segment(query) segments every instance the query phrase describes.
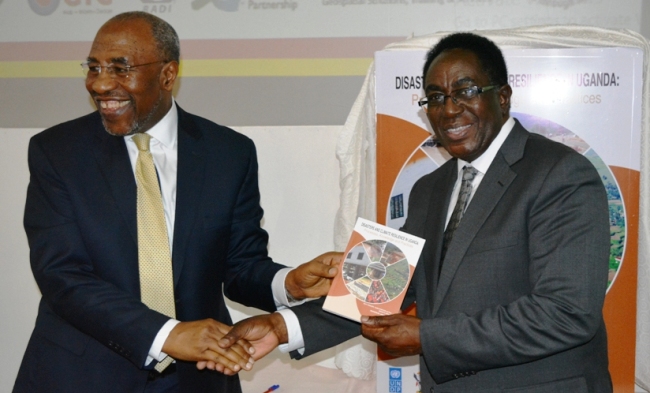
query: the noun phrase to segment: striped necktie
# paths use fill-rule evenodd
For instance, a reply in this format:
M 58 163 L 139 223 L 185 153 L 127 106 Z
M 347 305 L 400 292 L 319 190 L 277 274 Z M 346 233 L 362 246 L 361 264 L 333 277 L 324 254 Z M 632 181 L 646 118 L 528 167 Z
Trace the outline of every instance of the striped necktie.
M 472 182 L 478 172 L 475 168 L 470 165 L 463 166 L 462 181 L 457 201 L 447 226 L 444 233 L 441 258 L 440 259 L 440 269 L 442 266 L 442 262 L 444 259 L 449 245 L 456 229 L 457 229 L 467 207 L 472 191 Z

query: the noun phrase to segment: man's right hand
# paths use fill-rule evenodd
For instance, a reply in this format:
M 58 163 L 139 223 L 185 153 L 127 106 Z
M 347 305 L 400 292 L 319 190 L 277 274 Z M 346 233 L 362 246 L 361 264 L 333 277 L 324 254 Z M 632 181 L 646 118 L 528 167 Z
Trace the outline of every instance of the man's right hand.
M 253 347 L 252 356 L 253 360 L 258 360 L 268 354 L 280 344 L 287 343 L 288 339 L 287 328 L 284 319 L 281 314 L 277 313 L 256 316 L 243 320 L 234 325 L 232 329 L 218 342 L 219 347 L 226 350 L 241 342 L 248 342 Z M 201 369 L 206 368 L 213 370 L 221 371 L 219 362 L 211 361 L 203 361 L 197 363 L 197 368 Z
M 332 280 L 336 275 L 343 258 L 343 253 L 339 252 L 328 252 L 317 257 L 310 261 L 300 265 L 288 273 L 285 280 L 285 288 L 292 297 L 297 300 L 301 300 L 307 298 L 316 298 L 327 295 L 331 285 Z
M 203 362 L 211 362 L 215 365 L 215 369 L 227 375 L 234 375 L 242 369 L 248 370 L 252 368 L 253 360 L 252 356 L 253 348 L 248 342 L 239 339 L 229 340 L 229 345 L 225 348 L 218 345 L 219 340 L 227 334 L 231 327 L 212 319 L 206 319 L 197 321 L 179 323 L 171 331 L 161 350 L 176 360 Z

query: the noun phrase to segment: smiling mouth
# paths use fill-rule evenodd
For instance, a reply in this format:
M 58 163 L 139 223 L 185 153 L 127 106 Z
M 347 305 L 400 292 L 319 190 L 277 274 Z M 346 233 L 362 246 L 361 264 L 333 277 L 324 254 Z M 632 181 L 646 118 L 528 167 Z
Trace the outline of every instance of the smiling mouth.
M 128 101 L 99 101 L 99 106 L 100 104 L 101 109 L 107 109 L 109 110 L 114 109 L 119 109 L 124 107 L 129 104 L 130 101 L 126 100 Z
M 471 127 L 471 123 L 470 125 L 465 125 L 451 128 L 447 128 L 445 131 L 446 134 L 453 136 L 458 136 L 462 134 L 468 129 Z

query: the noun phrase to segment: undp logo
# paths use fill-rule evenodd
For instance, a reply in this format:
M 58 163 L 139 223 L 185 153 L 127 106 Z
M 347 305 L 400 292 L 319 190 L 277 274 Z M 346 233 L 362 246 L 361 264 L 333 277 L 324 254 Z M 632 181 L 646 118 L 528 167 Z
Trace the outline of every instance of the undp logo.
M 394 368 L 392 366 L 389 370 L 389 393 L 402 393 L 402 372 L 401 368 Z
M 60 0 L 28 0 L 28 3 L 33 12 L 39 15 L 46 16 L 50 15 L 59 7 Z

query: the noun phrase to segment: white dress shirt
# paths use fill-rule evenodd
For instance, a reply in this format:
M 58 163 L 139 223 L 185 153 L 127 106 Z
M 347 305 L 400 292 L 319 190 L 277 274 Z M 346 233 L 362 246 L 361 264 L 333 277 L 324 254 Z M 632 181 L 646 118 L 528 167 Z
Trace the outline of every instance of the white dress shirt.
M 472 181 L 472 190 L 466 206 L 469 206 L 473 197 L 485 174 L 492 163 L 497 153 L 512 130 L 515 124 L 514 118 L 510 117 L 503 125 L 500 131 L 494 139 L 486 151 L 477 158 L 472 163 L 459 159 L 457 161 L 457 179 L 452 194 L 448 209 L 445 227 L 449 222 L 458 198 L 460 187 L 462 180 L 462 170 L 464 166 L 469 165 L 473 166 L 478 171 L 475 177 Z
M 178 115 L 176 103 L 172 99 L 172 106 L 166 115 L 146 133 L 151 136 L 150 149 L 157 172 L 159 180 L 170 248 L 172 253 L 173 242 L 177 185 L 178 141 Z M 171 319 L 165 323 L 156 336 L 149 351 L 149 355 L 146 360 L 145 365 L 149 365 L 153 360 L 161 361 L 168 355 L 161 350 L 172 329 L 181 321 Z M 287 298 L 284 284 L 286 276 L 292 268 L 284 268 L 277 272 L 272 282 L 272 290 L 275 303 L 280 309 L 302 303 L 298 302 L 290 304 Z M 297 318 L 292 312 L 285 316 L 284 311 L 280 311 L 285 318 L 290 339 L 288 346 L 292 349 L 304 347 Z M 138 154 L 138 150 L 132 136 L 125 136 L 125 141 L 134 174 Z M 300 334 L 295 334 L 296 329 Z

